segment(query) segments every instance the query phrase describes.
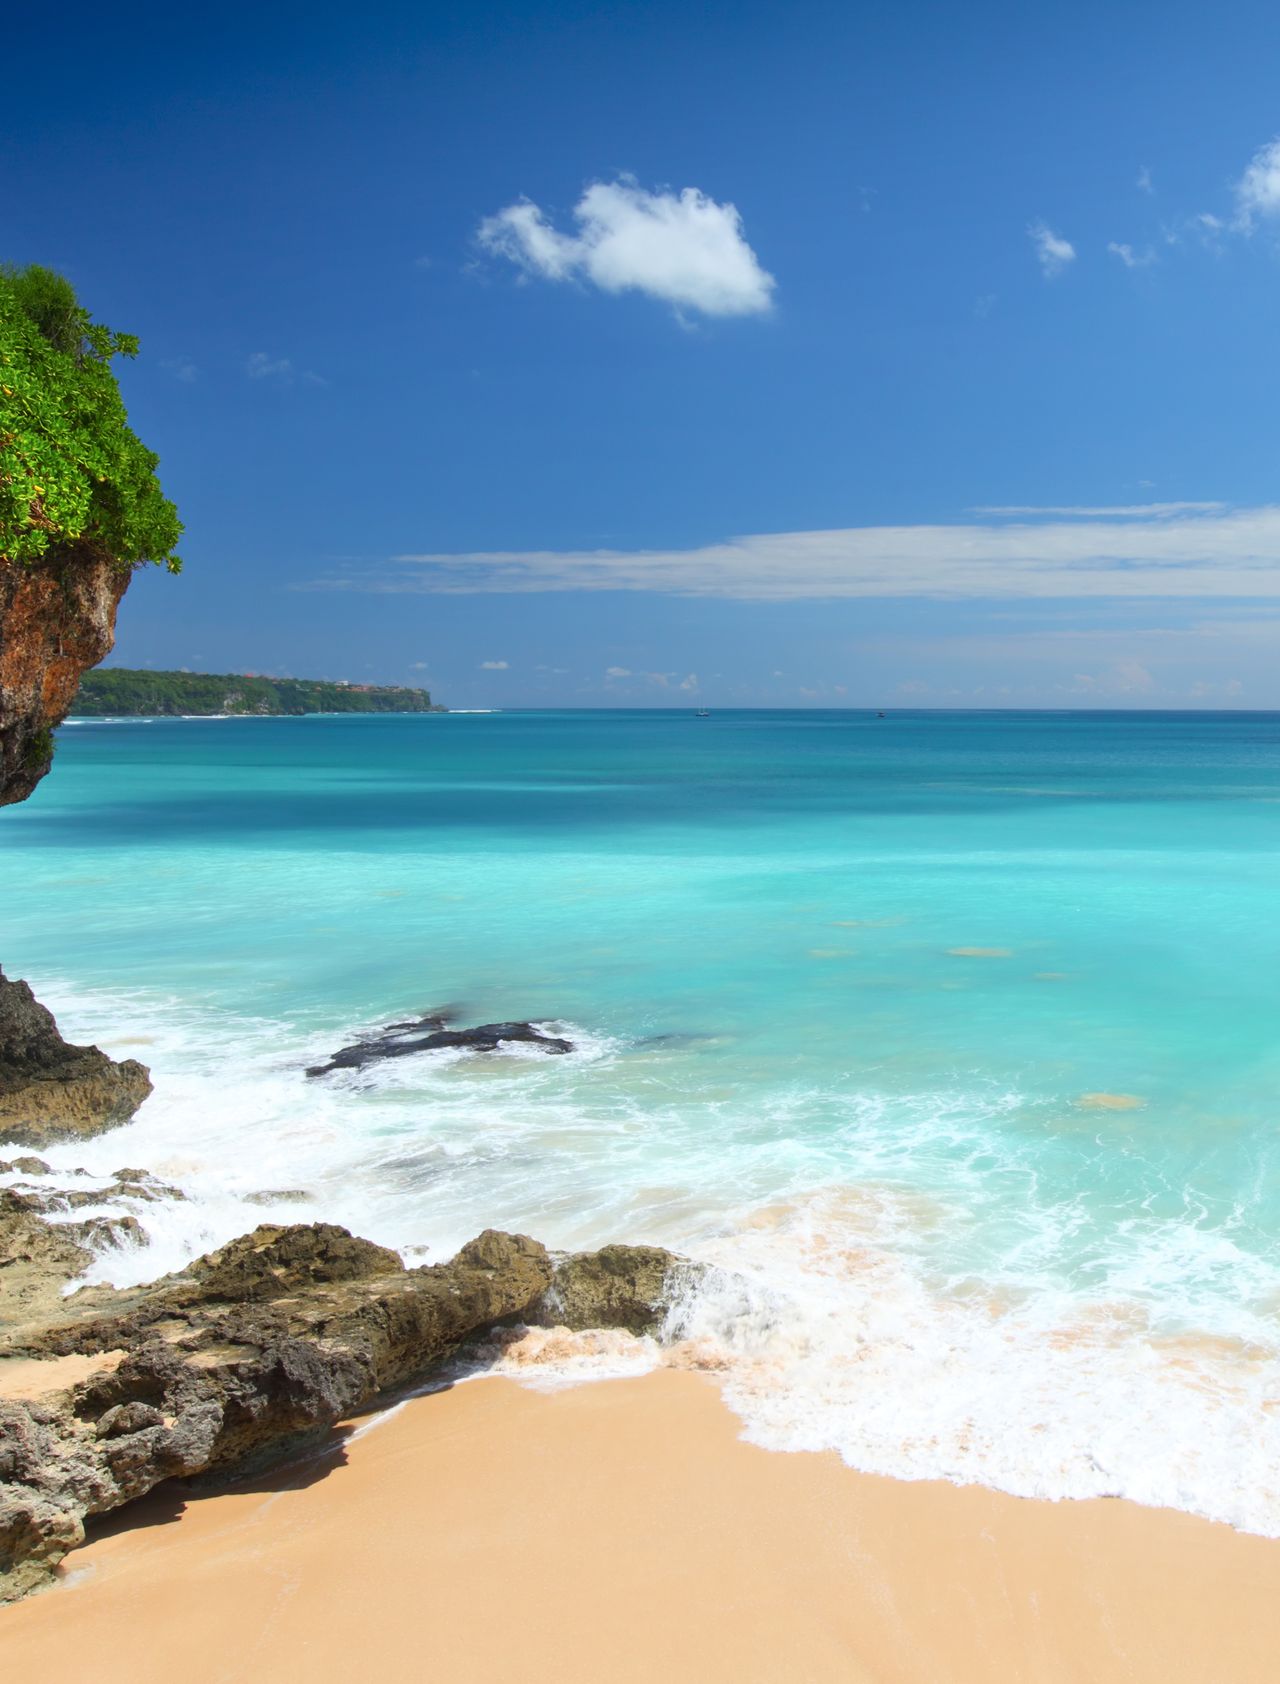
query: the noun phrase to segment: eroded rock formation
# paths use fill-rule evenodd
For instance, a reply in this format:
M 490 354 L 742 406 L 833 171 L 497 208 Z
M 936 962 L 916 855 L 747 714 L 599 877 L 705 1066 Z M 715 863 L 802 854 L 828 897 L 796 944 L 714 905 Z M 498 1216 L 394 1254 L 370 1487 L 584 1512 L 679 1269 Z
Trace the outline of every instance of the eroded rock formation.
M 63 1285 L 82 1273 L 91 1261 L 91 1253 L 69 1228 L 44 1221 L 32 1202 L 13 1187 L 0 1188 L 0 1329 L 41 1316 L 57 1315 Z
M 594 1252 L 571 1254 L 557 1260 L 553 1283 L 538 1313 L 543 1325 L 561 1325 L 577 1331 L 601 1328 L 621 1328 L 640 1336 L 658 1331 L 679 1275 L 690 1273 L 694 1266 L 661 1247 L 613 1244 Z
M 0 557 L 0 806 L 26 799 L 50 768 L 53 750 L 52 731 L 68 714 L 84 671 L 100 662 L 112 649 L 117 609 L 132 573 L 93 545 L 76 544 L 53 549 L 35 565 L 15 565 Z
M 511 1322 L 556 1319 L 568 1304 L 592 1326 L 654 1326 L 661 1305 L 642 1301 L 646 1290 L 661 1292 L 678 1259 L 652 1248 L 616 1247 L 563 1260 L 565 1281 L 557 1288 L 555 1263 L 543 1246 L 528 1237 L 487 1230 L 444 1265 L 406 1270 L 395 1253 L 327 1224 L 262 1227 L 154 1285 L 130 1289 L 86 1288 L 68 1298 L 53 1317 L 30 1319 L 0 1335 L 0 1601 L 15 1599 L 46 1582 L 60 1559 L 83 1538 L 84 1519 L 135 1499 L 166 1479 L 244 1470 L 285 1456 L 388 1390 L 414 1380 L 472 1336 Z M 47 1246 L 46 1269 L 59 1281 L 77 1268 L 73 1242 L 23 1208 L 11 1211 L 13 1252 L 31 1257 Z M 67 1358 L 88 1359 L 88 1373 L 66 1374 Z
M 96 546 L 83 543 L 52 548 L 38 563 L 23 567 L 0 557 L 0 806 L 24 800 L 51 767 L 54 731 L 71 709 L 83 672 L 103 659 L 112 647 L 117 609 L 132 573 Z M 51 1015 L 34 1001 L 26 984 L 0 977 L 0 1138 L 38 1146 L 68 1136 L 93 1134 L 127 1120 L 151 1090 L 147 1069 L 135 1061 L 116 1064 L 96 1048 L 71 1046 L 62 1040 Z

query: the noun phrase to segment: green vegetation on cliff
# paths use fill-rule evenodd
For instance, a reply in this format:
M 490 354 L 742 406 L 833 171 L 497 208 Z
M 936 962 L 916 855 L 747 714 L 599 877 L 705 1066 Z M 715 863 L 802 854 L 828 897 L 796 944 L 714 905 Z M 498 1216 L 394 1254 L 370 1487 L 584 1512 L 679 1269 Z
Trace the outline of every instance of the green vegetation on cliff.
M 71 712 L 79 717 L 217 715 L 300 715 L 318 713 L 420 713 L 445 710 L 434 706 L 428 691 L 397 686 L 348 685 L 324 681 L 231 674 L 220 675 L 111 668 L 86 673 Z
M 176 572 L 181 564 L 174 552 L 182 527 L 173 504 L 164 497 L 155 474 L 158 458 L 133 434 L 110 361 L 137 354 L 137 338 L 95 324 L 66 279 L 45 268 L 0 266 L 0 560 L 29 565 L 59 546 L 82 541 L 99 547 L 123 568 L 156 561 Z

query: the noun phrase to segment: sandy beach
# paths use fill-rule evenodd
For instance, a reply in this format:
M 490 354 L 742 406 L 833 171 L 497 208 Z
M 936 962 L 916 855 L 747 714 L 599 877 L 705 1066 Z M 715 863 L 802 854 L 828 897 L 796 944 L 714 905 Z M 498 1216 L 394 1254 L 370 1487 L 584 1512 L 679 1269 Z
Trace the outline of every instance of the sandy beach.
M 420 1398 L 360 1429 L 329 1455 L 215 1495 L 186 1501 L 164 1491 L 123 1516 L 65 1564 L 61 1586 L 0 1613 L 0 1646 L 8 1676 L 70 1679 L 89 1667 L 100 1684 L 149 1684 L 179 1676 L 197 1683 L 449 1680 L 477 1684 L 517 1677 L 557 1684 L 663 1680 L 665 1684 L 856 1684 L 863 1680 L 950 1684 L 1123 1680 L 1130 1684 L 1259 1684 L 1274 1679 L 1280 1634 L 1280 1544 L 1171 1512 L 1114 1501 L 1043 1503 L 934 1482 L 906 1483 L 853 1473 L 832 1456 L 770 1453 L 748 1445 L 707 1377 L 667 1372 L 545 1394 L 493 1377 Z

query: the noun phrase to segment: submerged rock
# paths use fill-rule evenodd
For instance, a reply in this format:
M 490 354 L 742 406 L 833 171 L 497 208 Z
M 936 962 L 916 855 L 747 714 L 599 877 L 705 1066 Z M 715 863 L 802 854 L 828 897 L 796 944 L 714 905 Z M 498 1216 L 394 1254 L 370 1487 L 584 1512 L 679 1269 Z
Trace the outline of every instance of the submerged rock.
M 98 1048 L 71 1045 L 61 1037 L 53 1015 L 35 999 L 27 983 L 0 975 L 0 1139 L 40 1147 L 55 1141 L 93 1136 L 129 1120 L 153 1089 L 148 1069 L 136 1060 L 114 1061 Z
M 573 1050 L 572 1043 L 563 1038 L 549 1035 L 532 1023 L 523 1021 L 486 1024 L 471 1028 L 449 1029 L 445 1013 L 435 1012 L 415 1021 L 389 1025 L 380 1033 L 339 1049 L 326 1064 L 310 1067 L 306 1072 L 309 1077 L 323 1076 L 339 1069 L 360 1068 L 377 1061 L 433 1050 L 460 1048 L 478 1051 L 496 1051 L 502 1044 L 517 1043 L 532 1045 L 547 1053 L 562 1054 Z
M 57 1217 L 77 1210 L 114 1203 L 126 1197 L 144 1204 L 170 1200 L 185 1201 L 186 1195 L 181 1189 L 170 1186 L 143 1172 L 131 1170 L 116 1171 L 110 1181 L 100 1185 L 52 1186 L 21 1184 L 17 1189 L 28 1206 L 43 1215 Z M 95 1179 L 78 1170 L 76 1175 L 89 1182 Z

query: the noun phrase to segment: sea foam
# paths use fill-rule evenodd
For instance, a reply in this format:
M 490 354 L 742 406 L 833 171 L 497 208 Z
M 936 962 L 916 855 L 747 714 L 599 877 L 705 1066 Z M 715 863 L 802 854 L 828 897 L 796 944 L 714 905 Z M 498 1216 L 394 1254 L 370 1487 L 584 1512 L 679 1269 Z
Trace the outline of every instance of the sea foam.
M 263 1221 L 331 1220 L 400 1250 L 408 1263 L 441 1261 L 486 1224 L 521 1229 L 566 1249 L 631 1238 L 665 1243 L 707 1266 L 669 1309 L 659 1338 L 538 1331 L 495 1342 L 488 1359 L 496 1369 L 542 1387 L 611 1378 L 667 1364 L 716 1374 L 749 1439 L 776 1450 L 833 1450 L 856 1468 L 905 1478 L 947 1478 L 1045 1498 L 1113 1495 L 1177 1508 L 1280 1536 L 1280 1365 L 1273 1328 L 1280 1278 L 1273 1261 L 1240 1243 L 1246 1212 L 1216 1212 L 1184 1191 L 1180 1211 L 1151 1213 L 1154 1192 L 1138 1178 L 1127 1214 L 1090 1238 L 1079 1199 L 1050 1196 L 1036 1151 L 999 1126 L 1026 1109 L 1026 1097 L 994 1086 L 919 1094 L 909 1104 L 852 1093 L 816 1148 L 803 1119 L 830 1098 L 801 1088 L 772 1096 L 767 1117 L 750 1119 L 704 1097 L 695 1116 L 664 1055 L 557 1023 L 578 1049 L 561 1059 L 514 1047 L 485 1060 L 454 1051 L 399 1059 L 336 1079 L 308 1080 L 302 1072 L 342 1038 L 139 994 L 107 995 L 45 988 L 66 1032 L 149 1061 L 158 1089 L 131 1124 L 91 1141 L 50 1147 L 44 1187 L 103 1185 L 122 1164 L 141 1164 L 185 1193 L 181 1201 L 114 1200 L 101 1208 L 137 1216 L 145 1243 L 102 1249 L 85 1278 L 124 1284 L 156 1277 Z

